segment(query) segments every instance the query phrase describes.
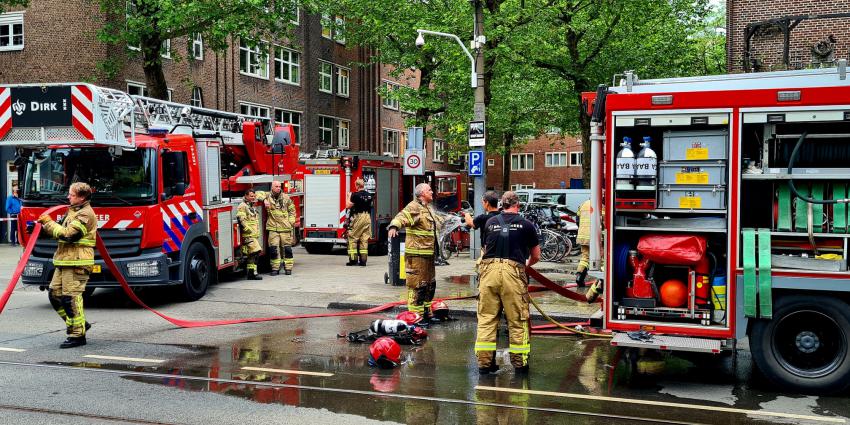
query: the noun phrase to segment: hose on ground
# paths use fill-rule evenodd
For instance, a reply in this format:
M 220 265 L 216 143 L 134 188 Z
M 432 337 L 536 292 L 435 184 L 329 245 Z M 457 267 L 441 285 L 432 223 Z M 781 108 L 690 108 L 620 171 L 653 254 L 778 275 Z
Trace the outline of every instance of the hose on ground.
M 556 326 L 563 329 L 578 335 L 592 337 L 612 338 L 613 336 L 610 334 L 598 333 L 587 332 L 583 331 L 563 325 L 552 318 L 546 313 L 542 309 L 536 302 L 533 298 L 529 297 L 531 303 L 540 313 L 544 318 Z

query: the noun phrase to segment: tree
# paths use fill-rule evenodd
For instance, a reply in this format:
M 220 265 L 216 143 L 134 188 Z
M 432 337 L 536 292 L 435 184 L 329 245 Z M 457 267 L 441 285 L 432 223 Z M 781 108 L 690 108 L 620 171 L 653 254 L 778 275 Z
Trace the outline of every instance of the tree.
M 107 20 L 98 35 L 101 40 L 110 44 L 133 46 L 138 46 L 143 65 L 149 96 L 162 99 L 167 98 L 167 86 L 162 67 L 162 50 L 164 41 L 185 37 L 201 36 L 206 46 L 216 50 L 226 49 L 230 43 L 243 43 L 253 47 L 260 46 L 259 55 L 267 54 L 260 39 L 277 39 L 286 35 L 291 26 L 291 21 L 295 19 L 300 0 L 99 0 L 102 12 L 106 14 Z
M 28 0 L 0 0 L 0 13 L 3 13 L 9 8 L 25 7 L 28 6 Z

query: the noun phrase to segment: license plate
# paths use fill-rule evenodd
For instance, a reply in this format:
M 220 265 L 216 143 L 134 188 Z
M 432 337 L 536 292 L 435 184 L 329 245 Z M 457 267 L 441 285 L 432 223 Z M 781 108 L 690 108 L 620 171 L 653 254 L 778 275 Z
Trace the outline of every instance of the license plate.
M 101 266 L 99 265 L 93 265 L 92 269 L 92 273 L 101 273 Z

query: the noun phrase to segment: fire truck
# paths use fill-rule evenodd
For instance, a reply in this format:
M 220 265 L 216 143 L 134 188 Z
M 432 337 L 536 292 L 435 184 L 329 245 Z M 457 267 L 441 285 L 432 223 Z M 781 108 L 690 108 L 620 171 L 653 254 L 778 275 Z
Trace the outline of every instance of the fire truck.
M 346 205 L 349 193 L 354 191 L 355 182 L 359 177 L 364 180 L 366 190 L 374 194 L 374 202 L 372 214 L 372 236 L 370 240 L 370 250 L 377 254 L 385 255 L 387 248 L 387 226 L 394 216 L 400 209 L 400 201 L 402 194 L 401 167 L 392 157 L 360 152 L 325 151 L 316 153 L 319 158 L 302 159 L 300 172 L 303 172 L 304 200 L 304 222 L 302 243 L 308 253 L 329 253 L 335 245 L 348 243 L 344 237 L 347 214 Z
M 291 126 L 276 127 L 273 135 L 268 134 L 270 125 L 261 119 L 130 95 L 119 91 L 78 82 L 42 85 L 0 85 L 0 145 L 18 146 L 18 154 L 26 160 L 21 187 L 23 206 L 18 223 L 24 242 L 30 237 L 22 231 L 49 207 L 64 203 L 69 185 L 76 181 L 88 182 L 94 189 L 90 202 L 98 218 L 98 232 L 123 275 L 133 287 L 179 285 L 186 300 L 199 300 L 216 280 L 218 270 L 238 268 L 241 255 L 239 230 L 234 213 L 240 199 L 227 197 L 253 185 L 268 185 L 274 180 L 290 183 L 293 158 L 297 167 L 298 149 Z M 44 236 L 38 240 L 22 275 L 23 284 L 47 287 L 53 272 L 52 256 L 57 246 L 55 241 Z M 97 252 L 95 264 L 87 289 L 118 286 Z
M 604 327 L 614 332 L 614 346 L 711 353 L 735 350 L 738 341 L 747 338 L 756 366 L 772 381 L 783 387 L 806 392 L 837 392 L 850 385 L 850 272 L 848 266 L 850 163 L 850 83 L 845 59 L 834 68 L 685 78 L 642 80 L 632 71 L 616 77 L 613 85 L 582 96 L 591 115 L 593 235 L 591 266 L 604 281 Z

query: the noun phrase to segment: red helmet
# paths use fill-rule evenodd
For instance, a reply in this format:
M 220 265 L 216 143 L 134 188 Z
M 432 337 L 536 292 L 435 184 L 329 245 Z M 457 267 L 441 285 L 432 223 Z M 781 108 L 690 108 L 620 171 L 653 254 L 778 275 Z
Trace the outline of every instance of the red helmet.
M 397 366 L 400 362 L 401 347 L 399 345 L 396 341 L 389 337 L 380 337 L 372 343 L 369 349 L 370 353 L 370 357 L 369 362 L 370 366 L 377 366 L 383 368 L 392 368 Z
M 416 326 L 412 328 L 411 333 L 411 339 L 416 343 L 420 342 L 426 339 L 427 339 L 428 335 L 427 331 L 419 326 Z
M 396 315 L 396 319 L 401 320 L 405 322 L 409 325 L 417 324 L 422 321 L 422 316 L 418 313 L 411 311 L 405 311 Z
M 442 300 L 437 300 L 431 303 L 431 312 L 434 318 L 441 320 L 446 320 L 449 316 L 449 310 L 447 304 Z

